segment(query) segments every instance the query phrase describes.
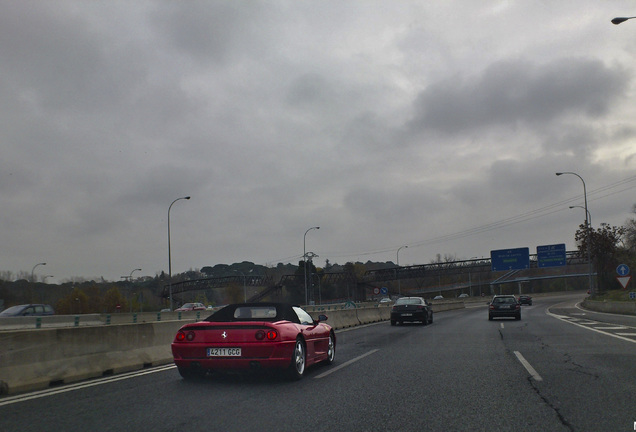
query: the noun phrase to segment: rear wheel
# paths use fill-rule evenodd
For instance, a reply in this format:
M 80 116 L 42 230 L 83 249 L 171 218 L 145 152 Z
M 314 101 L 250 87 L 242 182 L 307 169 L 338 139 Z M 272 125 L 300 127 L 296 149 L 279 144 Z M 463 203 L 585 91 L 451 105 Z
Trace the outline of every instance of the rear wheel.
M 492 315 L 489 314 L 488 317 L 488 318 L 491 322 L 493 319 Z
M 396 325 L 396 321 L 395 320 L 391 320 L 390 322 L 391 326 L 395 326 Z
M 290 378 L 294 380 L 298 380 L 302 378 L 304 374 L 306 363 L 306 352 L 304 343 L 302 339 L 298 338 L 296 341 L 293 353 L 292 352 L 291 363 L 289 367 L 289 374 Z

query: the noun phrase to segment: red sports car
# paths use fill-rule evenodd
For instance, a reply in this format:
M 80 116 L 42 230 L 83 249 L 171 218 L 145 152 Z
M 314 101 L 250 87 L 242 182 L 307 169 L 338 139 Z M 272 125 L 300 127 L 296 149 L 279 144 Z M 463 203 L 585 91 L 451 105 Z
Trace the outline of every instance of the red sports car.
M 171 346 L 175 364 L 184 379 L 200 378 L 214 370 L 286 369 L 292 379 L 301 379 L 307 366 L 321 362 L 327 364 L 333 363 L 335 357 L 336 339 L 333 329 L 322 321 L 328 320 L 326 315 L 320 315 L 317 322 L 300 307 L 282 303 L 246 303 L 228 305 L 202 321 L 185 325 L 180 328 Z

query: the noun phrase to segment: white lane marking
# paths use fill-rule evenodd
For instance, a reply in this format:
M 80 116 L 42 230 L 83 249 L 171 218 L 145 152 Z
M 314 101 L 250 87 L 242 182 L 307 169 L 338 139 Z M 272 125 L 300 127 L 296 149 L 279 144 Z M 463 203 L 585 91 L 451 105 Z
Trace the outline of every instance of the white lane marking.
M 629 327 L 621 326 L 613 326 L 611 327 L 594 327 L 598 330 L 627 330 L 628 328 Z
M 503 321 L 500 325 L 500 326 L 503 330 L 504 327 L 504 325 Z
M 538 381 L 543 381 L 543 379 L 524 357 L 523 357 L 521 353 L 517 351 L 513 351 L 515 355 L 521 363 L 535 380 Z
M 387 319 L 386 321 L 382 321 L 360 325 L 352 327 L 344 328 L 335 330 L 336 334 L 344 332 L 351 331 L 367 327 L 376 325 L 385 324 L 389 321 Z
M 37 391 L 23 395 L 18 395 L 0 399 L 0 406 L 2 406 L 29 400 L 36 399 L 53 395 L 77 390 L 118 381 L 153 373 L 161 372 L 177 367 L 173 364 L 166 366 L 162 366 L 155 368 L 127 373 L 111 377 L 102 378 L 83 383 L 70 384 L 55 388 Z
M 546 314 L 567 323 L 577 326 L 606 335 L 629 342 L 636 343 L 636 340 L 621 336 L 620 335 L 604 331 L 591 327 L 584 325 L 582 325 L 583 323 L 575 322 L 573 320 L 569 319 L 565 316 L 558 315 L 550 312 L 549 308 L 545 310 Z M 585 324 L 589 325 L 594 323 L 585 323 Z
M 617 335 L 624 336 L 629 336 L 636 337 L 636 333 L 616 333 Z
M 367 356 L 379 351 L 379 349 L 375 349 L 361 355 L 333 368 L 328 371 L 321 374 L 315 377 L 315 379 L 318 379 L 323 378 L 353 363 L 362 359 Z

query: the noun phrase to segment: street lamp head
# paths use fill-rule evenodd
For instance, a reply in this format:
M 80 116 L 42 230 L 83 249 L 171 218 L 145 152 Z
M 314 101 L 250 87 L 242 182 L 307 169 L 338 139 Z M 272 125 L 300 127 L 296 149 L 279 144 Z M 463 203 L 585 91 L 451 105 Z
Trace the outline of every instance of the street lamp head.
M 558 172 L 554 174 L 556 174 L 556 176 L 560 176 L 564 173 L 560 172 Z
M 184 197 L 184 199 L 188 200 L 192 197 L 189 196 L 185 196 L 187 197 Z
M 615 18 L 614 18 L 610 21 L 615 25 L 617 25 L 626 21 L 630 19 L 631 18 L 625 17 L 617 17 Z

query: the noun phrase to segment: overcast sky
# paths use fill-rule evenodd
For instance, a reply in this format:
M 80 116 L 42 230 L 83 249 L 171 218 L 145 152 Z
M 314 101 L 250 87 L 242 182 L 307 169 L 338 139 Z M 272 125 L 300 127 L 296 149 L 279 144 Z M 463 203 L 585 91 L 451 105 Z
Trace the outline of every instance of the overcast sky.
M 138 276 L 168 272 L 168 208 L 177 197 L 192 196 L 174 203 L 170 212 L 172 274 L 209 265 L 247 261 L 270 266 L 302 260 L 304 235 L 307 229 L 306 250 L 318 254 L 315 264 L 396 260 L 399 247 L 399 265 L 427 264 L 439 254 L 465 259 L 490 256 L 490 250 L 556 244 L 575 250 L 574 233 L 585 217 L 583 206 L 583 183 L 574 175 L 555 176 L 555 171 L 574 171 L 585 180 L 592 224 L 624 225 L 636 200 L 636 20 L 612 26 L 611 17 L 636 15 L 634 1 L 300 1 L 7 1 L 0 2 L 0 271 L 29 272 L 38 263 L 36 274 L 54 284 L 78 277 L 117 280 L 139 267 Z

